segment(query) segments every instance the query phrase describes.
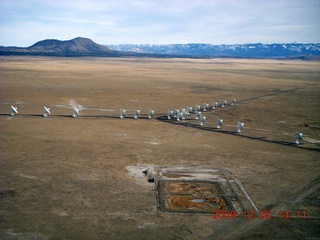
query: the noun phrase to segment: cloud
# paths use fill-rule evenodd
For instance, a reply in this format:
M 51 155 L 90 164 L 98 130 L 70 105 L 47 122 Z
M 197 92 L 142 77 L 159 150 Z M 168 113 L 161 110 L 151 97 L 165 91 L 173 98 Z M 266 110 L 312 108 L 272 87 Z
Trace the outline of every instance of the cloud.
M 177 43 L 198 42 L 219 44 L 224 43 L 237 43 L 260 42 L 268 43 L 277 42 L 320 42 L 320 31 L 319 24 L 320 0 L 307 0 L 303 1 L 293 0 L 280 0 L 259 1 L 258 5 L 256 0 L 195 0 L 191 1 L 179 0 L 70 0 L 27 0 L 23 1 L 13 0 L 0 0 L 0 45 L 10 45 L 27 46 L 46 38 L 66 39 L 79 36 L 88 37 L 101 44 L 134 43 Z

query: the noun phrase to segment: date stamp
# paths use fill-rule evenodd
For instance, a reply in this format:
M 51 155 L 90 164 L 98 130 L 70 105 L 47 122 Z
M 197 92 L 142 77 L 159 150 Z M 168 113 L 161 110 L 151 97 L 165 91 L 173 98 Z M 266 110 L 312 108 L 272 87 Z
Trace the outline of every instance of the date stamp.
M 213 210 L 213 214 L 212 219 L 229 219 L 242 218 L 250 220 L 250 219 L 254 219 L 258 218 L 263 219 L 271 219 L 275 217 L 282 219 L 291 219 L 289 218 L 305 219 L 307 216 L 307 211 L 303 210 L 303 211 L 299 210 L 292 212 L 294 211 L 284 210 L 286 211 L 280 210 L 277 214 L 273 214 L 272 215 L 271 210 L 260 210 L 259 212 L 255 212 L 254 210 L 243 211 L 243 213 L 242 214 L 238 214 L 235 210 Z

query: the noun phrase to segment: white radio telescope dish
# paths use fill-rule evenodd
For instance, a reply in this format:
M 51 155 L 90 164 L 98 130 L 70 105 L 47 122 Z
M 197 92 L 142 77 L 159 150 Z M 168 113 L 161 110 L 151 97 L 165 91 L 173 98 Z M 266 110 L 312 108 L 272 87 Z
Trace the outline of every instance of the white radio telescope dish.
M 295 139 L 295 143 L 296 145 L 300 144 L 299 141 L 299 140 L 303 140 L 303 134 L 296 131 L 294 134 Z
M 77 118 L 81 113 L 81 109 L 83 109 L 83 106 L 76 103 L 75 100 L 74 101 L 73 99 L 69 101 L 69 105 L 71 106 L 73 110 L 73 114 L 72 116 L 73 118 Z
M 13 116 L 17 114 L 18 114 L 17 107 L 11 106 L 11 116 Z
M 186 120 L 185 119 L 188 115 L 187 110 L 186 112 L 185 108 L 180 108 L 179 112 L 182 120 Z
M 218 102 L 213 101 L 213 104 L 212 109 L 215 110 L 216 108 L 217 106 L 218 108 Z
M 197 112 L 195 111 L 200 111 L 201 109 L 200 105 L 195 105 L 195 110 L 193 111 Z
M 73 107 L 73 113 L 72 117 L 75 118 L 77 118 L 80 114 L 80 109 Z
M 150 110 L 149 108 L 148 113 L 148 119 L 149 119 L 153 118 L 151 117 L 154 116 L 154 110 Z
M 185 111 L 187 111 L 187 115 L 190 115 L 190 112 L 192 112 L 192 107 L 187 106 L 187 110 Z
M 43 117 L 49 117 L 47 116 L 51 115 L 50 108 L 48 108 L 44 106 Z
M 244 130 L 244 123 L 242 123 L 238 121 L 237 126 L 237 132 L 240 133 L 243 128 Z
M 172 117 L 173 119 L 174 114 L 172 110 L 171 112 L 168 108 L 167 117 L 167 118 L 169 121 Z
M 196 119 L 197 120 L 200 118 L 201 114 L 201 112 L 199 111 L 195 111 Z
M 183 115 L 180 110 L 174 109 L 173 114 L 174 118 L 178 119 L 176 120 L 179 121 L 181 120 L 179 119 L 184 119 Z
M 178 110 L 174 108 L 173 113 L 173 117 L 177 119 L 179 122 L 180 119 L 178 117 Z
M 181 112 L 178 111 L 176 114 L 176 117 L 177 121 L 181 121 L 179 120 L 184 118 L 183 117 L 181 113 Z
M 209 104 L 205 103 L 203 105 L 203 110 L 204 112 L 208 110 L 206 109 L 209 109 Z
M 126 110 L 124 109 L 120 109 L 120 113 L 119 118 L 122 119 L 126 116 Z
M 215 128 L 220 129 L 220 126 L 224 125 L 223 124 L 223 119 L 221 119 L 217 118 L 217 122 L 216 123 Z
M 138 117 L 140 114 L 140 110 L 138 110 L 134 109 L 134 117 L 132 118 L 137 119 L 138 119 Z
M 225 100 L 223 100 L 221 106 L 223 108 L 227 105 L 227 101 Z
M 231 100 L 231 104 L 229 104 L 233 106 L 236 102 L 236 99 L 234 98 L 232 99 Z
M 200 113 L 200 126 L 201 126 L 205 125 L 203 124 L 206 123 L 206 117 L 201 115 Z

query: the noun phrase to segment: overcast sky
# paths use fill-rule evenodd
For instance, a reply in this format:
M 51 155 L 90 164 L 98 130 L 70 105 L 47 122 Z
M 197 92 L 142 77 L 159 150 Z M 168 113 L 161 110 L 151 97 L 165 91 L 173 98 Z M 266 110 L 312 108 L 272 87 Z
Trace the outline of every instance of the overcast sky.
M 131 43 L 135 44 L 202 43 L 220 44 L 249 43 L 290 43 L 294 42 L 311 43 L 320 43 L 320 0 L 0 0 L 0 46 L 16 46 L 27 47 L 40 40 L 49 39 L 69 40 L 79 36 L 89 38 L 100 44 L 116 44 Z

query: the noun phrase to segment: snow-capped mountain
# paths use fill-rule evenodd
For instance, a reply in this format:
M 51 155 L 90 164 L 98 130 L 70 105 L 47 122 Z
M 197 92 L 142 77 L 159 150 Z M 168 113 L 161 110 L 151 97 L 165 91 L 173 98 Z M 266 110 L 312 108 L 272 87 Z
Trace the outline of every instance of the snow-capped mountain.
M 136 45 L 132 44 L 112 45 L 105 45 L 110 49 L 119 51 L 140 53 L 147 54 L 155 54 L 174 55 L 198 57 L 227 57 L 260 58 L 288 58 L 297 57 L 316 56 L 320 56 L 320 43 L 315 44 L 293 43 L 271 44 L 260 44 L 262 43 L 250 44 L 216 45 L 208 44 L 192 43 L 190 44 L 176 44 L 154 45 L 146 44 Z
M 183 57 L 206 58 L 220 57 L 239 58 L 297 58 L 310 60 L 311 59 L 320 60 L 320 43 L 309 43 L 311 44 L 297 43 L 267 44 L 255 43 L 257 44 L 251 44 L 216 45 L 199 43 L 181 44 L 172 44 L 158 45 L 144 44 L 136 45 L 132 44 L 114 45 L 104 45 L 98 44 L 87 38 L 79 37 L 74 39 L 63 41 L 55 39 L 48 39 L 40 41 L 29 47 L 8 47 L 0 46 L 0 55 L 21 55 L 44 56 L 87 56 L 110 57 L 170 57 Z

